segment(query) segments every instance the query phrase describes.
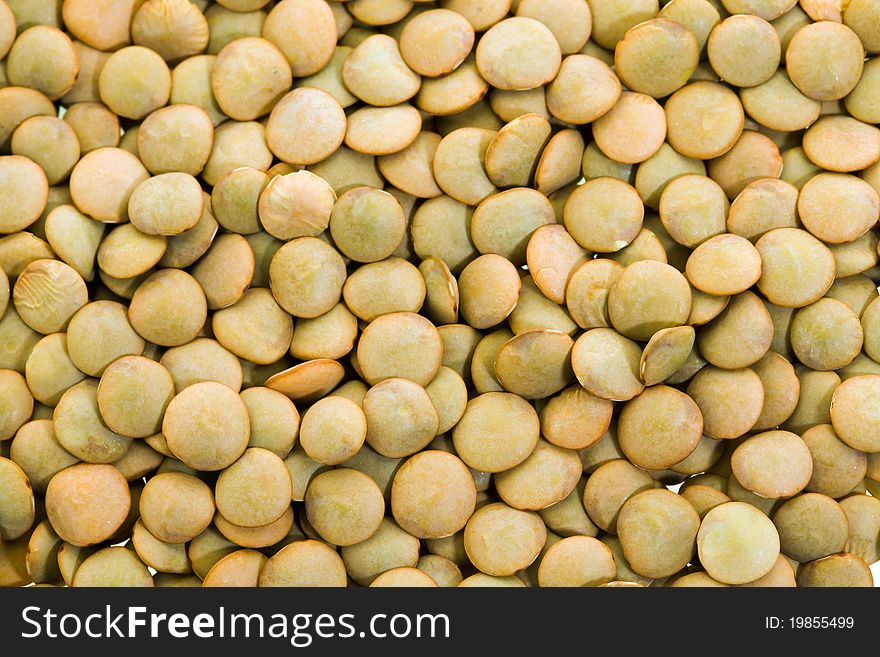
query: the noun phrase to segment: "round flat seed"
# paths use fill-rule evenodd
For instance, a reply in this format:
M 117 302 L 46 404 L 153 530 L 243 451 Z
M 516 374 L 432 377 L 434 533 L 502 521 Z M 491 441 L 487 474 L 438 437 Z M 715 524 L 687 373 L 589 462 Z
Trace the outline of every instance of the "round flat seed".
M 577 243 L 585 249 L 600 253 L 606 253 L 618 251 L 632 242 L 641 230 L 644 213 L 644 206 L 635 189 L 626 183 L 611 177 L 594 178 L 577 187 L 564 204 L 564 219 L 565 227 Z
M 581 536 L 575 536 L 562 539 L 550 547 L 541 560 L 538 570 L 538 581 L 540 587 L 601 586 L 613 580 L 616 574 L 616 566 L 611 550 L 596 538 Z
M 494 185 L 487 175 L 484 164 L 488 147 L 496 135 L 496 131 L 477 127 L 467 127 L 452 131 L 443 138 L 436 148 L 433 161 L 434 176 L 439 187 L 448 195 L 457 201 L 470 205 L 476 205 L 497 191 Z
M 33 329 L 45 334 L 53 333 L 65 329 L 73 315 L 88 302 L 88 294 L 82 277 L 71 267 L 59 261 L 46 259 L 33 261 L 24 268 L 14 285 L 12 297 L 16 309 L 22 320 Z
M 256 551 L 243 549 L 234 551 L 218 560 L 204 576 L 203 587 L 256 587 L 264 566 L 268 561 L 266 556 Z
M 337 359 L 350 353 L 354 346 L 358 329 L 358 318 L 349 311 L 345 305 L 340 303 L 325 314 L 313 319 L 299 319 L 290 346 L 290 352 L 294 357 L 305 360 L 322 358 Z
M 34 400 L 29 389 L 29 385 L 20 373 L 5 369 L 0 371 L 0 389 L 2 396 L 0 403 L 0 440 L 6 440 L 15 436 L 20 427 L 30 419 L 34 408 Z
M 330 4 L 319 0 L 287 0 L 275 5 L 266 17 L 262 29 L 262 36 L 276 45 L 288 60 L 294 76 L 300 78 L 314 74 L 321 70 L 332 56 L 337 38 L 337 25 Z M 237 11 L 241 9 L 231 7 Z
M 38 91 L 24 87 L 5 87 L 0 94 L 0 141 L 5 150 L 9 148 L 12 134 L 22 121 L 33 116 L 57 116 L 53 103 L 45 95 Z
M 106 426 L 102 420 L 96 398 L 97 384 L 93 379 L 86 379 L 66 391 L 59 400 L 53 415 L 54 427 L 58 440 L 67 451 L 78 458 L 90 463 L 111 463 L 125 455 L 131 443 L 131 438 L 115 433 Z
M 408 568 L 416 565 L 419 558 L 420 541 L 402 530 L 393 520 L 385 518 L 377 531 L 366 542 L 342 548 L 341 555 L 348 573 L 357 583 L 367 586 L 384 572 L 397 568 Z
M 809 562 L 844 551 L 849 533 L 849 525 L 846 514 L 838 503 L 831 498 L 817 493 L 805 493 L 785 502 L 773 515 L 772 519 L 778 531 L 783 554 L 801 563 Z
M 447 196 L 439 196 L 423 203 L 416 211 L 412 220 L 411 231 L 414 251 L 422 259 L 437 257 L 445 262 L 453 274 L 459 274 L 464 266 L 479 255 L 472 243 L 469 232 L 469 225 L 473 210 L 466 205 Z
M 217 341 L 235 355 L 258 364 L 270 364 L 279 361 L 288 349 L 293 331 L 293 320 L 278 304 L 270 291 L 264 288 L 253 288 L 244 293 L 241 299 L 231 306 L 215 312 L 212 318 L 212 328 Z
M 390 36 L 382 34 L 375 34 L 368 37 L 358 44 L 345 60 L 342 73 L 345 86 L 356 96 L 371 106 L 386 107 L 399 104 L 415 96 L 421 85 L 421 78 L 406 63 L 399 49 L 398 42 Z
M 366 441 L 377 453 L 390 458 L 398 458 L 411 455 L 426 447 L 438 433 L 439 419 L 437 411 L 428 394 L 423 387 L 412 381 L 400 378 L 389 378 L 381 381 L 372 387 L 365 395 L 363 401 L 363 413 L 366 418 Z M 400 417 L 409 418 L 405 425 L 398 422 Z
M 670 145 L 682 155 L 699 159 L 710 159 L 722 155 L 732 148 L 740 136 L 744 123 L 743 108 L 735 93 L 721 84 L 707 81 L 699 81 L 688 85 L 677 91 L 668 99 L 664 107 Z
M 703 433 L 703 420 L 699 406 L 687 395 L 667 386 L 652 386 L 622 407 L 618 428 L 618 435 L 621 449 L 634 464 L 647 469 L 658 470 L 666 468 L 681 461 L 694 451 Z
M 359 187 L 346 192 L 336 202 L 330 217 L 329 227 L 334 242 L 339 250 L 348 257 L 359 262 L 376 262 L 391 255 L 404 237 L 406 228 L 406 219 L 402 208 L 397 200 L 387 192 L 367 187 Z
M 644 94 L 624 91 L 610 110 L 593 122 L 593 137 L 601 151 L 611 159 L 621 163 L 632 164 L 645 161 L 660 149 L 667 135 L 667 118 L 661 106 L 652 98 Z
M 339 253 L 324 241 L 313 237 L 302 237 L 289 242 L 279 249 L 272 259 L 269 271 L 272 292 L 279 304 L 289 313 L 298 317 L 312 318 L 322 315 L 332 309 L 340 300 L 343 284 L 346 277 L 345 264 Z
M 847 379 L 834 390 L 831 402 L 831 422 L 840 439 L 852 448 L 869 453 L 880 451 L 880 442 L 878 430 L 880 422 L 875 410 L 880 396 L 880 375 L 864 375 Z
M 835 115 L 822 117 L 805 132 L 803 139 L 803 148 L 810 161 L 827 170 L 838 172 L 850 172 L 864 169 L 880 160 L 880 129 L 847 116 Z
M 318 163 L 333 154 L 343 142 L 346 130 L 346 119 L 344 111 L 337 100 L 327 92 L 316 88 L 306 87 L 296 89 L 282 97 L 273 108 L 266 126 L 266 142 L 269 148 L 281 161 L 296 165 L 306 165 Z M 322 116 L 322 122 L 310 122 L 305 117 Z
M 128 356 L 115 361 L 103 373 L 96 392 L 97 403 L 103 420 L 112 431 L 133 438 L 145 438 L 160 432 L 165 411 L 174 394 L 174 383 L 170 373 L 160 363 L 138 356 Z
M 820 299 L 833 283 L 836 269 L 833 253 L 821 242 L 806 231 L 796 228 L 778 228 L 765 233 L 755 244 L 762 261 L 762 274 L 757 283 L 759 289 L 771 303 L 793 309 L 806 306 Z
M 880 504 L 876 497 L 864 495 L 851 495 L 839 502 L 847 516 L 850 529 L 847 550 L 863 559 L 869 565 L 878 562 L 880 546 L 875 538 L 880 527 Z
M 71 360 L 78 369 L 90 376 L 100 376 L 107 366 L 120 357 L 130 355 L 141 355 L 146 343 L 134 330 L 129 322 L 125 306 L 113 301 L 95 301 L 81 308 L 71 319 L 67 332 L 67 346 Z
M 558 447 L 540 439 L 534 450 L 524 461 L 507 471 L 496 474 L 494 478 L 496 490 L 503 501 L 515 508 L 525 510 L 540 510 L 564 500 L 576 488 L 582 472 L 582 466 L 577 452 Z
M 498 187 L 515 186 L 528 186 L 533 177 L 539 156 L 550 135 L 551 129 L 547 118 L 539 114 L 527 113 L 517 117 L 501 128 L 488 144 L 485 156 L 485 166 L 489 179 Z
M 689 248 L 694 248 L 711 237 L 719 236 L 725 232 L 729 203 L 723 188 L 711 178 L 698 174 L 686 174 L 674 179 L 667 184 L 660 196 L 659 203 L 659 212 L 663 227 L 674 241 Z
M 76 132 L 68 123 L 55 117 L 35 116 L 24 121 L 14 132 L 11 144 L 12 154 L 29 158 L 40 166 L 46 174 L 48 185 L 55 185 L 67 179 L 73 167 L 79 159 L 81 150 Z
M 495 254 L 488 254 L 479 257 L 464 268 L 459 279 L 459 287 L 461 298 L 461 314 L 472 327 L 480 329 L 492 327 L 504 320 L 510 313 L 518 301 L 521 289 L 521 283 L 515 267 L 509 260 Z
M 152 174 L 161 174 L 175 171 L 187 173 L 194 176 L 199 174 L 204 167 L 210 155 L 214 139 L 214 130 L 211 118 L 207 112 L 197 105 L 174 105 L 157 110 L 146 118 L 137 130 L 137 155 Z
M 425 301 L 426 285 L 424 280 L 416 267 L 403 259 L 393 257 L 386 260 L 362 266 L 347 279 L 343 289 L 343 297 L 348 308 L 360 319 L 369 322 L 382 315 L 394 312 L 418 312 Z
M 243 527 L 257 527 L 271 524 L 289 511 L 292 492 L 292 486 L 290 476 L 282 459 L 268 450 L 260 448 L 248 448 L 237 461 L 222 471 L 217 480 L 215 491 L 217 508 L 224 518 L 234 524 Z
M 45 227 L 47 240 L 52 249 L 60 259 L 72 267 L 88 282 L 94 278 L 95 258 L 104 235 L 104 226 L 81 214 L 72 205 L 64 204 L 51 210 L 46 217 Z M 0 310 L 5 306 L 0 303 Z M 0 298 L 4 295 L 0 291 Z
M 861 77 L 857 85 L 844 100 L 846 111 L 853 117 L 866 123 L 874 123 L 878 115 L 877 98 L 878 70 L 878 65 L 872 59 L 865 62 L 865 66 Z
M 132 297 L 128 314 L 131 325 L 143 338 L 155 344 L 165 346 L 176 346 L 184 344 L 195 338 L 204 325 L 207 315 L 207 304 L 203 290 L 196 280 L 184 271 L 167 269 L 156 272 L 140 284 Z
M 162 431 L 172 452 L 185 463 L 195 469 L 213 471 L 228 467 L 244 453 L 249 440 L 250 428 L 247 410 L 239 395 L 222 384 L 211 382 L 194 383 L 179 393 L 170 403 L 166 410 L 162 427 Z
M 579 383 L 590 393 L 604 399 L 615 401 L 624 401 L 634 398 L 642 392 L 644 387 L 639 378 L 639 361 L 642 355 L 639 345 L 609 328 L 597 328 L 587 331 L 578 338 L 571 351 L 571 365 Z
M 109 547 L 100 550 L 85 559 L 76 571 L 72 584 L 73 587 L 153 587 L 153 579 L 146 565 L 140 560 L 135 552 L 123 547 Z
M 341 468 L 319 474 L 309 483 L 305 497 L 306 514 L 310 523 L 320 535 L 334 545 L 348 546 L 367 540 L 378 528 L 385 511 L 385 504 L 381 492 L 376 484 L 366 475 L 353 469 Z
M 258 200 L 269 181 L 268 175 L 252 167 L 238 167 L 221 176 L 215 183 L 211 195 L 211 205 L 213 213 L 220 225 L 232 232 L 248 235 L 258 232 L 260 228 L 258 213 Z
M 639 375 L 642 382 L 646 385 L 651 386 L 664 381 L 675 373 L 685 362 L 694 345 L 695 335 L 694 329 L 690 325 L 665 329 L 661 329 L 652 336 L 641 355 L 639 363 Z
M 686 83 L 699 61 L 699 46 L 693 33 L 679 22 L 662 18 L 655 18 L 638 24 L 626 32 L 615 48 L 615 70 L 628 89 L 658 98 L 668 96 Z
M 204 291 L 209 309 L 214 310 L 228 307 L 238 302 L 244 295 L 252 282 L 255 266 L 253 250 L 247 240 L 242 235 L 230 234 L 218 237 L 205 255 L 192 269 L 192 274 Z
M 97 249 L 97 263 L 102 273 L 117 279 L 129 280 L 147 273 L 161 260 L 167 249 L 167 239 L 160 235 L 147 235 L 141 232 L 132 224 L 128 223 L 113 228 Z
M 815 370 L 830 370 L 839 369 L 849 364 L 860 353 L 863 342 L 863 330 L 857 315 L 845 304 L 834 299 L 826 298 L 798 310 L 795 314 L 791 324 L 790 335 L 793 350 L 803 364 Z
M 537 229 L 530 237 L 526 251 L 526 260 L 536 285 L 547 298 L 558 304 L 565 304 L 566 288 L 574 271 L 586 261 L 588 252 L 575 241 L 564 227 L 557 224 L 551 224 Z
M 761 84 L 771 78 L 776 71 L 781 57 L 781 47 L 779 37 L 773 26 L 761 17 L 748 14 L 738 14 L 727 18 L 712 30 L 707 43 L 707 51 L 710 64 L 722 80 L 739 87 L 753 87 Z M 757 64 L 746 65 L 746 61 L 753 61 Z
M 311 402 L 325 396 L 343 380 L 345 371 L 342 365 L 333 359 L 314 359 L 300 364 L 272 375 L 265 380 L 265 385 L 286 395 L 294 401 Z
M 769 573 L 778 560 L 780 543 L 776 528 L 767 516 L 751 505 L 740 502 L 730 502 L 716 507 L 709 511 L 704 518 L 697 536 L 697 545 L 700 561 L 712 578 L 727 584 L 742 584 L 754 581 Z
M 688 395 L 695 401 L 701 412 L 704 424 L 703 429 L 708 436 L 718 439 L 732 439 L 743 435 L 753 427 L 761 413 L 764 402 L 764 390 L 759 376 L 749 368 L 726 370 L 710 366 L 701 369 L 690 382 L 687 389 Z
M 267 144 L 268 134 L 262 123 L 252 122 L 235 122 L 231 121 L 217 128 L 211 154 L 201 174 L 202 179 L 210 185 L 216 185 L 223 177 L 239 168 L 252 168 L 262 172 L 268 169 L 272 161 L 272 152 Z
M 792 496 L 804 489 L 810 481 L 813 469 L 813 463 L 809 448 L 801 438 L 794 434 L 784 431 L 771 431 L 751 437 L 738 446 L 731 457 L 731 467 L 738 480 L 745 488 L 766 498 L 775 499 Z
M 686 279 L 674 267 L 654 261 L 638 261 L 626 268 L 612 285 L 608 295 L 608 315 L 613 326 L 626 337 L 636 340 L 646 340 L 658 330 L 685 324 L 691 310 L 691 292 Z
M 874 586 L 874 579 L 871 571 L 865 562 L 858 556 L 851 554 L 837 554 L 805 564 L 798 572 L 797 585 L 803 587 L 863 587 L 870 588 Z
M 813 470 L 811 478 L 806 487 L 807 491 L 820 493 L 836 498 L 842 497 L 853 490 L 864 478 L 867 468 L 867 456 L 862 452 L 853 449 L 840 440 L 830 425 L 822 424 L 811 428 L 803 433 L 802 438 L 810 450 L 813 462 Z
M 786 358 L 771 350 L 760 360 L 751 367 L 761 379 L 764 390 L 764 403 L 761 414 L 753 428 L 760 430 L 771 429 L 781 425 L 791 417 L 794 412 L 798 402 L 800 393 L 800 382 L 793 366 Z
M 632 569 L 640 575 L 653 578 L 669 577 L 685 567 L 694 554 L 696 538 L 700 524 L 700 517 L 688 501 L 672 492 L 664 489 L 642 491 L 629 499 L 622 507 L 618 520 L 617 528 L 623 552 Z
M 24 471 L 35 490 L 40 493 L 46 493 L 46 487 L 56 473 L 80 461 L 64 448 L 55 436 L 52 420 L 34 420 L 22 426 L 16 434 L 10 449 L 10 458 Z
M 176 235 L 192 229 L 202 216 L 204 202 L 201 187 L 195 178 L 185 173 L 164 173 L 142 182 L 133 190 L 128 203 L 128 215 L 133 225 L 143 233 L 151 235 Z
M 238 121 L 250 121 L 268 113 L 292 85 L 292 73 L 284 55 L 270 40 L 254 37 L 245 37 L 229 42 L 218 54 L 211 71 L 211 86 L 217 103 L 226 115 Z
M 587 55 L 575 54 L 567 57 L 563 60 L 557 76 L 547 87 L 547 107 L 552 115 L 562 121 L 577 125 L 590 123 L 598 119 L 613 108 L 621 95 L 621 82 L 609 66 L 600 60 Z
M 30 159 L 19 155 L 0 156 L 0 194 L 3 200 L 0 204 L 0 233 L 13 233 L 23 230 L 35 222 L 45 210 L 48 194 L 48 181 L 41 167 Z
M 596 396 L 577 385 L 572 385 L 548 401 L 541 410 L 540 417 L 541 432 L 549 442 L 563 448 L 572 449 L 581 449 L 598 441 L 610 426 L 613 406 L 611 402 Z
M 385 572 L 374 580 L 370 587 L 392 587 L 396 588 L 407 587 L 437 587 L 437 583 L 427 574 L 413 567 L 398 567 Z
M 324 543 L 316 540 L 294 541 L 280 550 L 267 561 L 259 573 L 259 586 L 264 587 L 276 586 L 323 587 L 346 587 L 346 573 L 344 561 L 335 550 Z
M 330 215 L 337 196 L 325 180 L 308 171 L 299 171 L 285 175 L 273 177 L 260 196 L 259 205 L 260 223 L 269 234 L 281 240 L 287 240 L 307 236 L 316 237 L 329 226 Z
M 535 88 L 548 82 L 556 76 L 561 62 L 561 52 L 559 44 L 551 31 L 541 23 L 531 18 L 516 17 L 503 20 L 492 26 L 481 39 L 476 49 L 477 63 L 480 73 L 493 87 L 504 90 L 523 90 Z
M 648 473 L 634 466 L 624 459 L 615 459 L 603 463 L 590 475 L 583 492 L 583 505 L 591 520 L 604 530 L 616 534 L 617 521 L 620 510 L 626 501 L 637 493 L 654 488 L 654 481 Z
M 463 579 L 459 568 L 454 562 L 441 556 L 437 555 L 426 554 L 419 558 L 416 567 L 424 572 L 434 579 L 438 586 L 445 587 L 454 587 L 459 585 Z
M 392 313 L 378 318 L 368 325 L 362 334 L 357 347 L 357 359 L 365 379 L 373 385 L 385 379 L 393 377 L 407 378 L 423 386 L 427 385 L 439 369 L 443 352 L 442 342 L 436 328 L 426 319 L 413 313 Z
M 850 242 L 829 247 L 834 255 L 836 266 L 836 279 L 848 279 L 848 284 L 841 281 L 835 281 L 838 290 L 843 286 L 853 285 L 852 291 L 856 289 L 862 290 L 864 279 L 857 275 L 865 272 L 874 267 L 878 262 L 878 250 L 876 242 L 877 237 L 872 231 L 868 231 L 859 238 Z
M 405 103 L 391 107 L 364 107 L 348 115 L 345 142 L 348 147 L 358 152 L 380 156 L 398 152 L 409 146 L 419 134 L 422 126 L 422 120 L 419 111 L 410 105 Z
M 816 176 L 804 185 L 798 200 L 798 211 L 800 218 L 807 230 L 824 242 L 834 244 L 851 241 L 859 237 L 876 224 L 880 210 L 880 198 L 875 190 L 862 180 L 849 174 L 825 173 Z
M 790 131 L 807 128 L 818 118 L 821 110 L 821 103 L 803 94 L 792 82 L 784 69 L 777 69 L 770 78 L 761 84 L 740 90 L 740 98 L 746 113 L 761 125 L 774 130 Z
M 768 178 L 752 182 L 743 189 L 730 205 L 727 220 L 727 229 L 730 233 L 752 240 L 758 239 L 770 230 L 777 228 L 797 228 L 796 208 L 798 189 L 791 184 L 782 180 Z
M 23 470 L 14 462 L 6 458 L 0 457 L 0 473 L 2 477 L 0 485 L 0 500 L 3 504 L 0 510 L 0 538 L 5 541 L 12 541 L 26 534 L 31 528 L 34 523 L 35 515 L 34 494 L 27 476 Z
M 650 0 L 638 0 L 634 2 L 625 2 L 618 0 L 605 0 L 591 5 L 593 21 L 592 40 L 605 49 L 612 50 L 627 30 L 637 24 L 652 18 L 657 14 L 658 5 Z
M 763 302 L 753 292 L 747 291 L 734 296 L 717 318 L 700 330 L 696 343 L 703 357 L 718 368 L 735 369 L 749 366 L 759 361 L 770 349 L 775 329 L 772 319 Z M 738 344 L 738 349 L 734 351 L 730 349 L 730 344 Z
M 795 85 L 808 97 L 821 101 L 837 100 L 844 97 L 856 86 L 862 73 L 865 53 L 858 35 L 846 25 L 828 20 L 801 27 L 791 39 L 785 54 L 787 71 Z
M 345 461 L 354 456 L 362 446 L 367 433 L 367 419 L 364 412 L 359 405 L 347 399 L 339 397 L 330 397 L 318 401 L 304 414 L 299 434 L 299 440 L 309 457 L 321 463 L 329 465 L 336 465 Z
M 141 119 L 168 102 L 171 91 L 171 74 L 167 65 L 160 55 L 151 49 L 140 46 L 128 46 L 113 53 L 104 65 L 99 76 L 99 87 L 101 99 L 111 111 L 120 116 L 136 120 Z
M 546 539 L 547 531 L 542 520 L 536 513 L 514 509 L 502 503 L 495 503 L 480 507 L 468 521 L 464 531 L 464 546 L 471 562 L 486 574 L 497 576 L 508 576 L 529 566 L 537 558 Z
M 706 42 L 713 27 L 720 22 L 719 8 L 712 3 L 705 0 L 674 0 L 661 8 L 658 17 L 681 23 L 695 35 L 700 52 L 704 53 Z
M 432 321 L 437 325 L 456 323 L 458 319 L 459 305 L 459 294 L 458 283 L 445 263 L 438 258 L 429 258 L 422 261 L 419 266 L 419 272 L 422 276 L 425 292 L 423 296 L 427 314 Z
M 376 162 L 383 177 L 399 190 L 419 198 L 433 198 L 441 195 L 442 191 L 434 179 L 433 166 L 434 154 L 442 138 L 436 133 L 422 130 L 407 147 L 392 154 L 380 156 Z
M 777 178 L 781 173 L 783 165 L 782 157 L 776 144 L 768 137 L 752 130 L 745 130 L 736 143 L 727 153 L 709 163 L 708 169 L 709 175 L 720 184 L 729 198 L 734 199 L 749 183 L 765 178 Z
M 52 478 L 46 491 L 46 511 L 53 528 L 62 539 L 76 546 L 83 547 L 99 543 L 111 537 L 125 520 L 130 510 L 131 502 L 128 484 L 116 468 L 108 465 L 77 464 L 63 470 Z
M 137 555 L 144 564 L 160 572 L 185 574 L 192 572 L 187 557 L 185 545 L 180 544 L 176 545 L 163 542 L 151 535 L 140 520 L 135 525 L 132 531 L 132 545 Z
M 107 223 L 121 223 L 128 218 L 128 203 L 133 190 L 142 182 L 149 178 L 149 174 L 137 158 L 124 150 L 116 148 L 99 148 L 88 153 L 75 165 L 70 178 L 70 192 L 77 209 L 96 220 Z
M 465 463 L 477 470 L 487 472 L 500 472 L 508 470 L 525 460 L 534 449 L 538 442 L 540 427 L 539 419 L 533 407 L 520 397 L 506 392 L 487 392 L 469 401 L 462 417 L 454 428 L 452 436 L 456 451 Z
M 612 260 L 606 259 L 589 260 L 578 267 L 571 275 L 566 288 L 566 306 L 572 318 L 582 328 L 597 328 L 611 326 L 607 308 L 607 300 L 610 289 L 624 270 L 623 266 Z
M 561 390 L 570 382 L 572 375 L 571 357 L 573 341 L 566 333 L 550 329 L 536 329 L 519 334 L 507 342 L 497 353 L 495 363 L 496 376 L 505 389 L 527 399 L 543 399 Z
M 465 17 L 458 13 L 445 9 L 434 9 L 422 13 L 406 23 L 399 40 L 401 55 L 408 66 L 418 74 L 433 77 L 444 75 L 453 71 L 460 65 L 471 51 L 474 41 L 474 29 Z
M 516 265 L 526 264 L 526 249 L 530 236 L 540 227 L 555 223 L 555 215 L 551 204 L 543 194 L 528 188 L 516 188 L 492 195 L 481 202 L 472 215 L 470 228 L 472 241 L 480 253 L 501 255 Z
M 132 20 L 132 40 L 137 44 L 153 49 L 169 62 L 202 52 L 209 42 L 209 28 L 207 20 L 197 7 L 178 0 L 152 0 L 147 2 L 136 11 Z

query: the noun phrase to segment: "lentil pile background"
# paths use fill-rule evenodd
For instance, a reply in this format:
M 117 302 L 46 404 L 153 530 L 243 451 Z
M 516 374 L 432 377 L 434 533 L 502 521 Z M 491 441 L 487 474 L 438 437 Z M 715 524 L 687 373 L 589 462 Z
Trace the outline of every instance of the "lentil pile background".
M 880 310 L 877 224 L 880 196 L 880 3 L 875 0 L 476 0 L 217 0 L 0 0 L 0 586 L 873 586 L 870 566 L 880 558 Z

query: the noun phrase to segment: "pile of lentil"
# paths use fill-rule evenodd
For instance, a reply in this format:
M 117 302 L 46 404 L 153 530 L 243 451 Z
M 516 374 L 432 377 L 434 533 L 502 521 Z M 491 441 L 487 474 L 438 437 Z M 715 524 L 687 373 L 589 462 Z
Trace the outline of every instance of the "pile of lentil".
M 0 0 L 0 586 L 872 586 L 871 564 L 880 558 L 880 313 L 877 222 L 880 200 L 880 4 L 874 0 L 216 0 Z

